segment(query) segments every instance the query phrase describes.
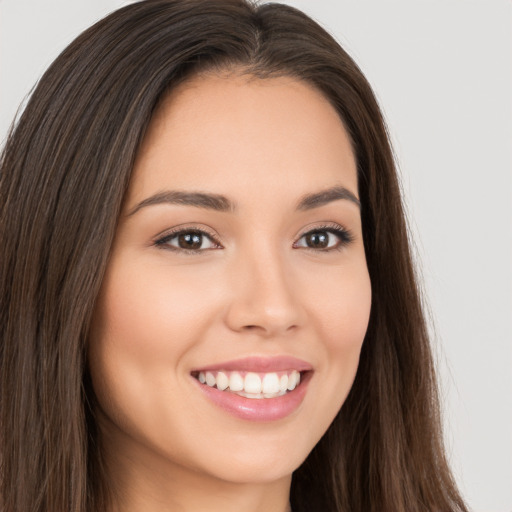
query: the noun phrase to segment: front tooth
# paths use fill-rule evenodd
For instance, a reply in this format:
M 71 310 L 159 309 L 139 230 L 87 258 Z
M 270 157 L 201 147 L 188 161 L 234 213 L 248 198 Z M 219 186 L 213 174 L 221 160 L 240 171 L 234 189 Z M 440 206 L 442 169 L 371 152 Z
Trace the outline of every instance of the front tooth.
M 240 374 L 237 372 L 233 372 L 230 374 L 229 381 L 229 387 L 231 391 L 242 391 L 244 388 L 244 381 Z
M 216 379 L 214 375 L 210 372 L 206 372 L 206 384 L 211 387 L 215 386 L 216 382 Z
M 298 382 L 297 375 L 298 377 L 298 372 L 294 370 L 290 375 L 288 382 L 288 387 L 287 385 L 288 390 L 292 391 L 296 386 Z
M 227 377 L 225 373 L 221 372 L 218 372 L 216 379 L 217 388 L 220 390 L 224 390 L 228 387 L 229 383 L 228 377 Z
M 279 392 L 280 388 L 279 378 L 276 373 L 266 373 L 263 379 L 262 386 L 262 392 L 265 394 L 274 394 Z
M 279 385 L 280 389 L 281 392 L 285 392 L 287 391 L 288 381 L 289 380 L 287 374 L 283 374 L 280 379 Z
M 258 374 L 250 372 L 246 374 L 244 381 L 244 391 L 247 393 L 252 393 L 254 394 L 261 393 L 262 387 L 261 379 Z

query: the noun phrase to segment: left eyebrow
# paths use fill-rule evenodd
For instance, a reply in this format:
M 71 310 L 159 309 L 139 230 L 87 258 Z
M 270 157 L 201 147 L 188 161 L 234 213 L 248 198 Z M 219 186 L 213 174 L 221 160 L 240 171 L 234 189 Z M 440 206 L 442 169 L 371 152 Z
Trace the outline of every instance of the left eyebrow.
M 355 204 L 360 208 L 361 207 L 359 199 L 349 190 L 341 186 L 336 186 L 319 192 L 305 195 L 300 200 L 297 206 L 297 210 L 308 210 L 320 207 L 337 200 L 348 200 Z

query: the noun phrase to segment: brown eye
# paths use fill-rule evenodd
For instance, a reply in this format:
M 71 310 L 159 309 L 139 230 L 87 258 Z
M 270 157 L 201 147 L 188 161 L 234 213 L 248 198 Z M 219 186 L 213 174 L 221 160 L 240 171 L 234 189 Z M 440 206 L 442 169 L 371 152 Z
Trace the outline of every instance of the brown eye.
M 175 232 L 165 236 L 155 242 L 157 246 L 177 251 L 190 252 L 201 252 L 210 249 L 220 248 L 219 244 L 215 242 L 211 235 L 201 231 L 193 230 L 182 230 L 184 231 Z
M 201 248 L 202 244 L 202 240 L 203 236 L 198 233 L 185 233 L 177 236 L 177 244 L 180 248 L 184 249 L 193 250 L 197 250 Z
M 351 232 L 340 226 L 333 227 L 317 228 L 303 234 L 294 245 L 295 248 L 302 248 L 328 252 L 328 251 L 333 250 L 340 249 L 349 244 L 353 239 Z
M 324 232 L 321 231 L 309 233 L 305 236 L 305 240 L 307 247 L 318 249 L 324 249 L 329 247 L 329 233 L 324 231 Z

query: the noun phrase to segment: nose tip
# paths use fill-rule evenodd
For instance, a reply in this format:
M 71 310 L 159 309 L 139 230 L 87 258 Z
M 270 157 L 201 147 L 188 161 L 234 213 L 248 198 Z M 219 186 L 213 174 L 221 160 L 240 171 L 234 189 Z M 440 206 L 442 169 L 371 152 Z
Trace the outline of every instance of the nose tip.
M 231 329 L 238 332 L 252 332 L 264 337 L 273 337 L 285 334 L 297 328 L 299 323 L 294 310 L 292 307 L 276 307 L 277 297 L 273 296 L 273 306 L 268 302 L 264 303 L 257 301 L 238 301 L 230 306 L 227 318 L 227 322 Z
M 295 329 L 298 325 L 288 311 L 267 308 L 259 310 L 254 306 L 249 305 L 251 316 L 244 319 L 240 316 L 239 320 L 235 329 L 239 331 L 253 332 L 268 337 L 279 336 Z
M 275 259 L 265 264 L 261 261 L 253 265 L 244 264 L 242 268 L 236 274 L 236 281 L 233 285 L 231 299 L 226 318 L 226 322 L 231 329 L 238 332 L 251 332 L 263 337 L 272 337 L 284 335 L 298 328 L 302 322 L 303 312 L 291 277 L 284 266 Z

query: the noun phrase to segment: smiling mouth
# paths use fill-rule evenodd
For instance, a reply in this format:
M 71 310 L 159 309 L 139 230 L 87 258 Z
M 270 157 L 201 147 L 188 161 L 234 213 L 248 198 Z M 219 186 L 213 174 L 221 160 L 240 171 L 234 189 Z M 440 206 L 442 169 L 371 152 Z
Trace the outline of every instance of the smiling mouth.
M 282 396 L 294 390 L 300 383 L 305 371 L 292 370 L 262 373 L 242 371 L 215 371 L 205 371 L 193 372 L 192 376 L 198 380 L 203 385 L 250 399 L 269 399 Z

